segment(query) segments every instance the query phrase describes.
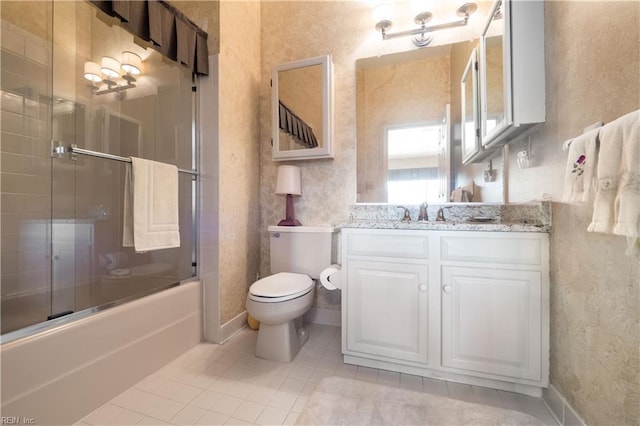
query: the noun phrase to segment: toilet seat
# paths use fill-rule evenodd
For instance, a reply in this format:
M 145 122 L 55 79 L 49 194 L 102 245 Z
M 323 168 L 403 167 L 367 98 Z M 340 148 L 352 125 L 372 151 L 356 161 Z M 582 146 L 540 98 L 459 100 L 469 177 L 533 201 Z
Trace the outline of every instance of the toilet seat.
M 314 282 L 308 275 L 295 273 L 282 272 L 261 279 L 252 284 L 249 290 L 249 298 L 255 301 L 269 303 L 281 302 L 297 298 L 306 294 L 313 289 Z

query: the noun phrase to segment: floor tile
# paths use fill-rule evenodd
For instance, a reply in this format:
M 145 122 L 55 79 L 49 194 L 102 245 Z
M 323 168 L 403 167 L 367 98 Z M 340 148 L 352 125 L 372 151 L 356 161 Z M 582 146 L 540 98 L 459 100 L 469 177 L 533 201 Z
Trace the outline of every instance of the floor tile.
M 222 345 L 202 343 L 125 391 L 79 421 L 77 425 L 139 424 L 162 425 L 169 424 L 190 425 L 254 424 L 263 425 L 294 424 L 317 385 L 325 377 L 338 376 L 454 398 L 521 411 L 537 417 L 546 425 L 556 425 L 555 421 L 541 399 L 519 394 L 390 371 L 346 364 L 342 361 L 340 328 L 311 324 L 306 328 L 311 337 L 293 362 L 285 363 L 264 360 L 254 356 L 257 332 L 247 329 L 242 330 Z
M 289 413 L 288 411 L 272 407 L 266 407 L 262 413 L 258 417 L 255 422 L 255 424 L 262 425 L 279 425 L 284 423 Z M 297 419 L 297 414 L 295 414 L 295 418 Z
M 233 414 L 243 401 L 242 399 L 234 397 L 228 395 L 224 395 L 209 408 L 210 411 L 212 411 L 229 416 Z
M 233 418 L 242 420 L 250 423 L 254 422 L 266 407 L 265 405 L 245 400 L 240 405 L 236 410 L 232 416 Z
M 223 425 L 227 421 L 229 417 L 219 413 L 208 411 L 203 414 L 203 415 L 197 422 L 196 424 L 203 425 Z
M 199 420 L 207 411 L 207 410 L 190 405 L 188 405 L 171 418 L 171 423 L 179 425 L 195 425 Z
M 434 395 L 443 396 L 449 396 L 447 384 L 446 382 L 438 379 L 428 378 L 423 378 L 423 391 Z

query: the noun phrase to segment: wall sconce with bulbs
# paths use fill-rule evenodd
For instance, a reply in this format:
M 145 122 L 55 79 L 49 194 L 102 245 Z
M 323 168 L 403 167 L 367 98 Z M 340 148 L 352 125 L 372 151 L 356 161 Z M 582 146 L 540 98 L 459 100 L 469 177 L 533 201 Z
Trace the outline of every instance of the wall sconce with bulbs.
M 422 10 L 428 2 L 424 1 L 413 1 L 414 9 L 417 12 L 413 21 L 421 27 L 415 29 L 392 33 L 388 32 L 392 26 L 393 10 L 393 0 L 375 0 L 372 7 L 372 12 L 375 23 L 375 29 L 381 32 L 383 40 L 388 40 L 394 38 L 409 36 L 413 36 L 412 41 L 418 47 L 425 47 L 432 41 L 432 37 L 427 35 L 428 33 L 444 29 L 466 26 L 470 15 L 474 13 L 477 9 L 477 3 L 464 3 L 457 9 L 456 14 L 463 19 L 455 21 L 429 26 L 426 24 L 431 20 L 433 15 L 430 11 Z
M 102 57 L 101 64 L 94 62 L 88 61 L 84 63 L 84 77 L 91 82 L 90 89 L 94 94 L 99 95 L 123 91 L 135 87 L 136 77 L 141 74 L 141 66 L 142 60 L 140 56 L 133 52 L 129 51 L 122 51 L 121 61 L 109 56 Z M 106 88 L 102 89 L 97 85 L 102 82 L 106 84 Z M 115 80 L 121 77 L 125 83 L 119 83 Z

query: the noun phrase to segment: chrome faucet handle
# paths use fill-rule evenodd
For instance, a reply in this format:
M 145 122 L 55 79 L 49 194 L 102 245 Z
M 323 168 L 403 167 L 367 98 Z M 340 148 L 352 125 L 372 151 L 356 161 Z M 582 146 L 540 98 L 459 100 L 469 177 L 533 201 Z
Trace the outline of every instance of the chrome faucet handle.
M 445 207 L 440 207 L 437 213 L 436 221 L 443 222 L 445 221 L 444 213 L 444 209 L 449 209 L 452 207 L 450 206 L 443 206 Z
M 402 221 L 407 222 L 411 221 L 410 213 L 409 211 L 406 207 L 402 206 L 397 206 L 397 208 L 401 208 L 405 210 L 404 211 Z
M 427 209 L 428 205 L 427 202 L 423 202 L 420 207 L 419 218 L 418 216 L 418 221 L 428 221 L 428 216 Z

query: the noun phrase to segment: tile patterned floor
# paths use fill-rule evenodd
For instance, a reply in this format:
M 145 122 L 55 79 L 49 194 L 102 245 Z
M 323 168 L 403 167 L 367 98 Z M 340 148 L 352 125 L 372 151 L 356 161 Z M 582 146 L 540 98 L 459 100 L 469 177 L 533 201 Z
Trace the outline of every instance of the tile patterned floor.
M 538 418 L 548 425 L 558 425 L 540 399 L 493 389 L 446 382 L 433 379 L 364 367 L 350 365 L 342 363 L 340 327 L 308 324 L 310 339 L 292 363 L 278 363 L 257 358 L 253 355 L 257 332 L 246 328 L 223 345 L 202 343 L 130 388 L 79 421 L 77 425 L 286 425 L 293 424 L 318 381 L 327 376 L 340 376 L 434 394 L 482 404 L 507 408 L 525 412 Z

